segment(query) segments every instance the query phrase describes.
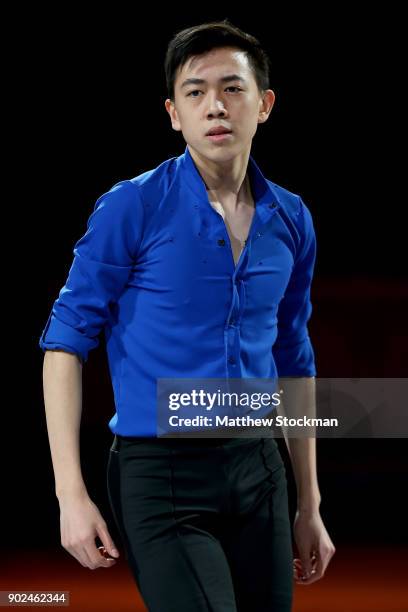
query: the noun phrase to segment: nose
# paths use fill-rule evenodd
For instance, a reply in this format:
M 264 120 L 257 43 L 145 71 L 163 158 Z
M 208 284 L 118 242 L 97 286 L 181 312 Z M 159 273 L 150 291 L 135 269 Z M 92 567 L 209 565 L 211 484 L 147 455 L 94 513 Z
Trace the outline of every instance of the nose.
M 209 106 L 207 113 L 207 117 L 209 118 L 216 117 L 223 117 L 227 115 L 227 111 L 221 100 L 217 99 L 216 95 L 211 97 L 210 101 Z

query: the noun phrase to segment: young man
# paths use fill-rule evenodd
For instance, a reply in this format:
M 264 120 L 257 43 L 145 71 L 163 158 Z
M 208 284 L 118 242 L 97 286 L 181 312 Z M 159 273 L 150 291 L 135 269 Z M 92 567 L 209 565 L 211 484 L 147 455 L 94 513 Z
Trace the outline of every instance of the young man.
M 149 610 L 159 612 L 291 610 L 294 583 L 309 584 L 322 576 L 335 550 L 319 514 L 320 495 L 316 475 L 315 439 L 286 439 L 295 475 L 299 501 L 293 530 L 300 558 L 293 560 L 285 468 L 274 437 L 186 439 L 159 438 L 156 419 L 158 378 L 290 378 L 296 381 L 296 403 L 309 409 L 314 400 L 315 362 L 307 327 L 311 311 L 310 294 L 316 243 L 310 211 L 299 196 L 267 180 L 249 153 L 258 125 L 267 121 L 276 97 L 269 87 L 269 60 L 256 39 L 226 21 L 199 25 L 178 33 L 169 44 L 165 65 L 169 98 L 164 102 L 174 130 L 181 131 L 187 145 L 183 155 L 167 160 L 152 170 L 115 185 L 98 199 L 83 237 L 74 246 L 75 257 L 66 284 L 55 302 L 39 343 L 44 352 L 44 393 L 49 437 L 61 515 L 61 543 L 85 568 L 110 567 L 118 555 L 104 520 L 89 497 L 81 474 L 79 452 L 82 364 L 97 345 L 99 332 L 104 328 L 117 412 L 108 424 L 115 436 L 110 452 L 108 471 L 108 494 L 133 575 Z M 101 557 L 95 543 L 97 535 L 108 553 Z

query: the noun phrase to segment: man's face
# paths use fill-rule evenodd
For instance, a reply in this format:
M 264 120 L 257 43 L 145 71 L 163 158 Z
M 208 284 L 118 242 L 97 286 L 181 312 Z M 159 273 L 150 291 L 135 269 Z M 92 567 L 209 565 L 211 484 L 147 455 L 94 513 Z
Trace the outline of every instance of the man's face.
M 240 154 L 249 150 L 259 123 L 266 121 L 272 108 L 275 97 L 272 90 L 268 90 L 262 95 L 257 86 L 253 72 L 244 51 L 231 47 L 227 47 L 212 50 L 204 54 L 190 58 L 177 73 L 174 88 L 174 104 L 167 98 L 165 105 L 171 119 L 173 130 L 181 131 L 186 142 L 201 155 L 216 162 L 228 161 Z M 210 129 L 221 125 L 231 130 L 230 134 L 219 139 L 210 138 L 207 133 Z M 194 83 L 189 79 L 200 80 Z M 234 76 L 226 80 L 221 79 Z

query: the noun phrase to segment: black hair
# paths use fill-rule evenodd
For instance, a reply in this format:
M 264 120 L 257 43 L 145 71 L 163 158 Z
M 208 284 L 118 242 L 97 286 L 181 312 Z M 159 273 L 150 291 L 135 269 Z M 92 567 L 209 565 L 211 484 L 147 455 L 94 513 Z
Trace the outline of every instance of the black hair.
M 191 56 L 196 56 L 214 49 L 224 47 L 234 47 L 246 52 L 249 64 L 253 71 L 258 88 L 261 92 L 269 88 L 270 59 L 256 38 L 233 25 L 227 18 L 222 21 L 216 21 L 204 23 L 184 29 L 175 34 L 169 43 L 166 53 L 164 65 L 168 97 L 174 102 L 174 85 L 178 68 L 183 66 Z

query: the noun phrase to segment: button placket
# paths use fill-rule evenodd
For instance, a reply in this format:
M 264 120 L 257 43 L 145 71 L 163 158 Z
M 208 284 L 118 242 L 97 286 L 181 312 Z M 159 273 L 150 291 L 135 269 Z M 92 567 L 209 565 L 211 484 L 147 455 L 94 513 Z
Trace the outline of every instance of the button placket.
M 232 377 L 240 376 L 240 322 L 245 306 L 245 286 L 242 276 L 242 271 L 249 261 L 252 242 L 263 238 L 263 226 L 275 214 L 278 207 L 275 202 L 268 203 L 262 202 L 255 209 L 245 244 L 235 265 L 232 247 L 225 221 L 221 214 L 206 202 L 209 206 L 205 213 L 208 222 L 207 231 L 207 237 L 215 241 L 216 248 L 224 248 L 229 246 L 230 256 L 233 270 L 231 278 L 233 284 L 232 301 L 230 312 L 224 328 L 227 369 L 227 376 Z

